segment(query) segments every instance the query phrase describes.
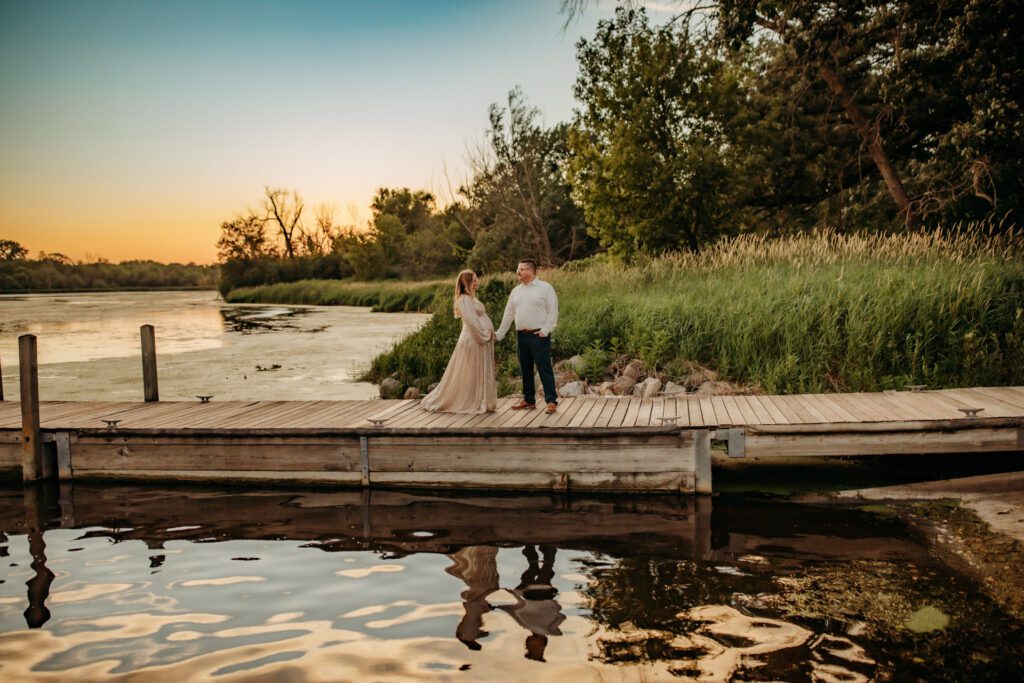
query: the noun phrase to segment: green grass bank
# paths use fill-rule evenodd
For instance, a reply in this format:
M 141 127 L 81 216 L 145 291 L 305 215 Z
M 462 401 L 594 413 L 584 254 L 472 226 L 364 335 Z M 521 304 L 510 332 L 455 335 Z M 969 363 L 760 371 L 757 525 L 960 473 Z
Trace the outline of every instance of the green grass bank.
M 609 362 L 621 354 L 636 357 L 671 377 L 684 377 L 693 361 L 718 371 L 725 380 L 754 385 L 767 392 L 875 391 L 923 383 L 932 388 L 983 385 L 1024 384 L 1024 235 L 1017 231 L 998 235 L 975 235 L 954 231 L 888 235 L 845 235 L 825 231 L 777 239 L 747 236 L 723 240 L 697 254 L 678 255 L 625 265 L 598 257 L 541 274 L 558 290 L 561 313 L 554 339 L 555 359 L 584 354 L 583 376 L 599 382 Z M 427 384 L 440 378 L 459 332 L 460 322 L 452 316 L 449 287 L 432 284 L 431 321 L 372 362 L 366 378 L 376 382 L 395 373 L 404 384 Z M 486 278 L 479 294 L 497 326 L 514 277 L 507 275 Z M 511 336 L 496 347 L 501 392 L 513 391 L 517 366 Z M 294 298 L 285 303 L 350 303 L 321 296 L 315 300 Z M 309 284 L 311 291 L 329 291 L 327 285 Z
M 436 296 L 451 289 L 453 284 L 445 281 L 409 282 L 383 281 L 371 282 L 359 282 L 343 280 L 302 280 L 293 282 L 232 289 L 224 296 L 227 303 L 273 303 L 284 304 L 368 306 L 379 312 L 423 312 L 430 311 Z

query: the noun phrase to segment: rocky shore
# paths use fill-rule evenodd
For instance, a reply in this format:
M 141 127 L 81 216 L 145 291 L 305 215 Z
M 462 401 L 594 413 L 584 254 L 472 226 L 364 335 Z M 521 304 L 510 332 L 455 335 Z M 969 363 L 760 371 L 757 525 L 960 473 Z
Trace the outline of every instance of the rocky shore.
M 565 398 L 587 395 L 604 396 L 626 396 L 640 398 L 691 394 L 700 396 L 750 394 L 762 393 L 758 386 L 736 384 L 722 380 L 717 372 L 694 362 L 686 363 L 682 374 L 671 375 L 660 369 L 647 367 L 643 360 L 625 355 L 618 356 L 611 362 L 597 367 L 584 355 L 576 355 L 554 364 L 556 385 L 559 396 Z M 380 386 L 380 397 L 384 399 L 419 399 L 437 385 L 418 378 L 405 386 L 396 374 L 385 379 Z

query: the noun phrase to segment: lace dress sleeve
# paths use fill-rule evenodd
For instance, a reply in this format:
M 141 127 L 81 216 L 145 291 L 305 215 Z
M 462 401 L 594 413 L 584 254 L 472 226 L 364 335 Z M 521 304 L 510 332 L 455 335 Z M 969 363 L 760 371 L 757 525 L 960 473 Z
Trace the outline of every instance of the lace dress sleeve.
M 485 319 L 487 314 L 478 314 L 474 298 L 464 295 L 459 298 L 459 305 L 460 315 L 463 322 L 463 327 L 468 330 L 470 336 L 478 345 L 483 345 L 491 341 L 492 327 L 489 323 L 489 319 Z

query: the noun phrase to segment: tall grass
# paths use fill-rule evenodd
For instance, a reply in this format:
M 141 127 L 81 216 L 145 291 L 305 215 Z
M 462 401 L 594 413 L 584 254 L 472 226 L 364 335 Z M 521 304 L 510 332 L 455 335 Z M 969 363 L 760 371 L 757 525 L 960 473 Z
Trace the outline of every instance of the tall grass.
M 230 303 L 273 303 L 292 304 L 369 306 L 379 312 L 420 312 L 430 310 L 434 298 L 441 292 L 448 292 L 452 284 L 446 281 L 406 282 L 385 281 L 359 282 L 336 280 L 302 280 L 292 282 L 233 289 L 226 294 L 225 300 Z
M 752 236 L 724 239 L 698 254 L 682 254 L 626 265 L 598 257 L 543 274 L 557 289 L 562 313 L 554 338 L 554 355 L 559 359 L 584 352 L 633 355 L 671 375 L 683 375 L 690 360 L 716 369 L 728 380 L 757 385 L 768 392 L 867 391 L 921 384 L 938 387 L 1024 383 L 1024 236 L 1018 231 L 982 235 L 957 230 L 895 235 L 845 235 L 827 231 L 777 239 Z M 379 379 L 395 372 L 409 384 L 415 378 L 438 379 L 460 329 L 443 295 L 436 301 L 433 321 L 375 360 L 367 377 Z M 507 275 L 486 280 L 480 294 L 496 324 L 513 279 Z M 515 374 L 514 343 L 507 338 L 497 349 L 500 372 Z

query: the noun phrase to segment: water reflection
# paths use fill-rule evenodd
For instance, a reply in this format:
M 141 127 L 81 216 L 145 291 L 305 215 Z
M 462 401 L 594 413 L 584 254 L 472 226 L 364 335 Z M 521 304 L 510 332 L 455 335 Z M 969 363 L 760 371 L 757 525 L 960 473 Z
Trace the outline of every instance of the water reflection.
M 458 497 L 397 492 L 244 491 L 67 485 L 59 499 L 52 490 L 0 491 L 0 663 L 6 679 L 73 676 L 92 679 L 138 674 L 154 681 L 210 676 L 228 678 L 434 680 L 468 670 L 479 680 L 863 680 L 912 677 L 931 679 L 995 678 L 1016 672 L 1022 651 L 1019 623 L 1001 613 L 965 579 L 943 568 L 894 521 L 855 510 L 812 508 L 748 497 L 708 499 L 667 497 L 584 499 L 541 496 Z M 952 617 L 946 629 L 923 636 L 901 628 L 902 620 L 925 604 Z M 999 632 L 1001 641 L 976 637 L 981 632 Z
M 221 307 L 219 311 L 223 322 L 224 329 L 230 332 L 246 334 L 263 333 L 287 330 L 300 330 L 297 320 L 312 313 L 315 309 L 307 307 L 289 307 L 236 305 Z M 302 330 L 305 332 L 321 332 L 327 327 L 323 325 Z
M 23 491 L 25 510 L 29 552 L 32 559 L 31 565 L 34 575 L 25 583 L 28 587 L 28 606 L 23 614 L 28 628 L 39 628 L 49 620 L 50 612 L 46 605 L 50 587 L 55 577 L 54 573 L 46 565 L 46 547 L 43 537 L 44 528 L 42 490 L 34 488 L 27 488 Z

